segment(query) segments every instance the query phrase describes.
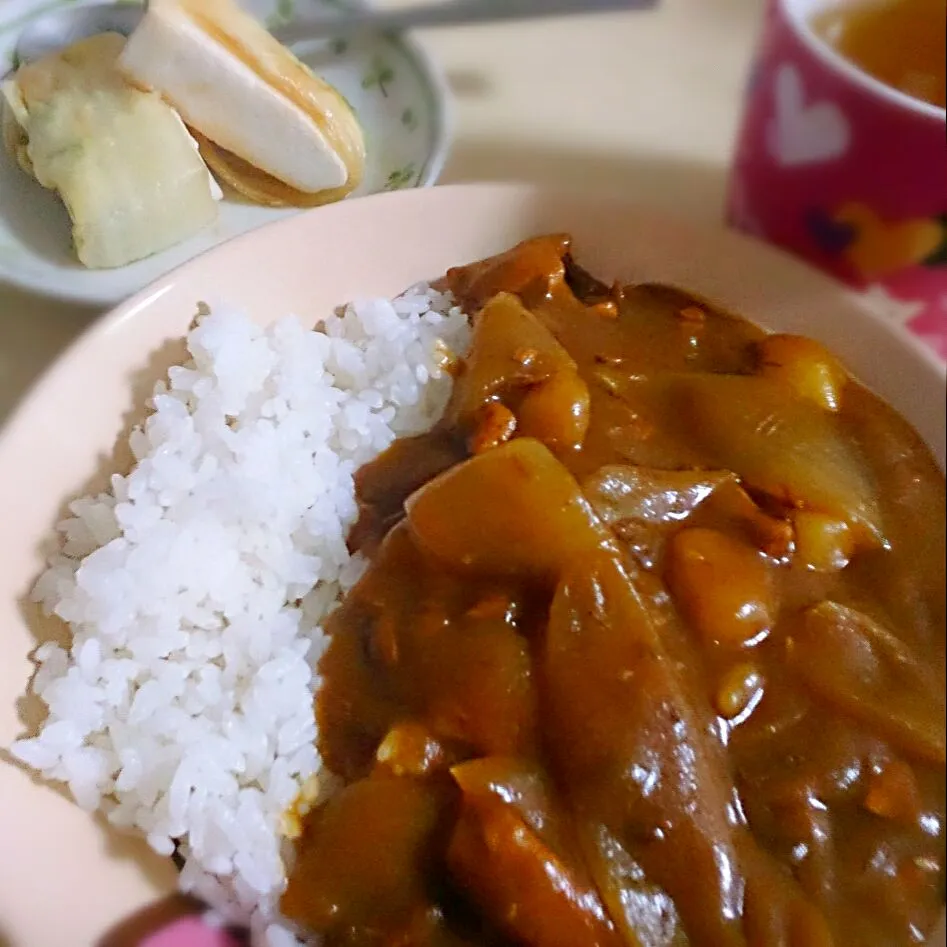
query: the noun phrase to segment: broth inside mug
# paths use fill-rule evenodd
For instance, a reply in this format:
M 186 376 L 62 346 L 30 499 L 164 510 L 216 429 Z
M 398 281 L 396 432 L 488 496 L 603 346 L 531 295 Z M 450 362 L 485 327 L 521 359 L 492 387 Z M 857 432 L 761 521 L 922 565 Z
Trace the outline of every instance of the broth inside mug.
M 820 12 L 812 21 L 813 29 L 846 59 L 878 80 L 913 97 L 940 107 L 947 105 L 947 42 L 944 37 L 947 26 L 947 0 L 847 0 L 827 11 Z

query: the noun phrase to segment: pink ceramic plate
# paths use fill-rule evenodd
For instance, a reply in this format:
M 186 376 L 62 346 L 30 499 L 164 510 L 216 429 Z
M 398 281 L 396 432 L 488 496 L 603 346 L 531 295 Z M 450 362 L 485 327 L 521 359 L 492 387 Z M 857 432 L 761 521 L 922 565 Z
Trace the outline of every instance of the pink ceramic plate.
M 851 368 L 913 422 L 945 465 L 945 369 L 915 339 L 859 306 L 841 286 L 773 250 L 730 232 L 698 229 L 617 200 L 595 201 L 516 186 L 475 185 L 388 194 L 331 206 L 268 227 L 224 245 L 184 266 L 98 322 L 59 362 L 27 399 L 0 438 L 0 523 L 3 527 L 3 566 L 0 577 L 0 747 L 20 736 L 32 707 L 21 700 L 32 668 L 27 656 L 40 636 L 50 635 L 25 597 L 42 564 L 42 549 L 66 500 L 105 480 L 117 437 L 140 412 L 155 379 L 181 353 L 179 344 L 200 300 L 223 298 L 243 306 L 262 323 L 292 310 L 313 322 L 333 306 L 356 295 L 393 295 L 417 280 L 440 275 L 446 267 L 498 251 L 527 236 L 552 229 L 574 233 L 580 260 L 598 275 L 631 280 L 669 280 L 706 295 L 774 329 L 813 335 L 837 350 Z M 118 944 L 116 937 L 102 938 L 122 920 L 174 888 L 172 863 L 105 829 L 53 789 L 35 783 L 26 772 L 0 760 L 0 944 L 18 947 Z M 945 943 L 942 929 L 932 943 Z

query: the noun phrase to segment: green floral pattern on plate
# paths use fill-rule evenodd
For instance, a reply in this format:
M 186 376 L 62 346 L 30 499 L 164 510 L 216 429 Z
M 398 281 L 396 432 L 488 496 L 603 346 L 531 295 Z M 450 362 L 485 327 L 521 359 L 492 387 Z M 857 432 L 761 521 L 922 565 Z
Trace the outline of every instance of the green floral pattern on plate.
M 409 164 L 390 173 L 386 182 L 384 189 L 388 191 L 403 189 L 411 185 L 416 177 L 417 171 L 414 164 Z
M 371 68 L 362 79 L 362 88 L 366 90 L 377 88 L 383 96 L 388 97 L 388 86 L 395 80 L 395 72 L 393 66 L 385 59 L 378 57 L 373 62 Z
M 295 0 L 277 0 L 276 10 L 270 14 L 265 22 L 270 30 L 288 23 L 295 17 Z
M 352 105 L 364 129 L 369 154 L 365 178 L 358 195 L 433 184 L 440 171 L 446 146 L 444 91 L 426 59 L 411 42 L 387 36 L 364 36 L 297 44 L 293 51 L 307 66 L 337 87 Z M 54 196 L 26 178 L 0 148 L 0 279 L 50 294 L 93 303 L 112 305 L 191 257 L 230 237 L 295 212 L 248 206 L 225 200 L 218 223 L 187 243 L 142 262 L 114 271 L 88 271 L 77 265 L 70 243 L 66 215 Z M 0 77 L 10 69 L 16 35 L 29 20 L 58 8 L 102 0 L 0 0 Z M 355 0 L 239 0 L 248 10 L 272 27 L 286 23 L 293 17 L 317 11 L 336 16 Z

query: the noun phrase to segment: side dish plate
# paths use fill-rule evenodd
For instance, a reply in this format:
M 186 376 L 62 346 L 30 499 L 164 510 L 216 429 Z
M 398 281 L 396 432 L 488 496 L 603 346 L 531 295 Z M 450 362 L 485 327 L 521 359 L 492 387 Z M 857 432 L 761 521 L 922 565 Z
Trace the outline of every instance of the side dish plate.
M 449 135 L 448 92 L 437 67 L 410 37 L 366 36 L 350 40 L 297 43 L 292 49 L 311 69 L 337 87 L 352 105 L 365 131 L 368 156 L 366 175 L 356 195 L 434 185 L 446 159 Z M 188 241 L 141 261 L 113 270 L 87 270 L 79 264 L 70 241 L 70 229 L 66 212 L 56 196 L 27 177 L 4 148 L 0 148 L 0 279 L 37 293 L 91 305 L 113 306 L 191 258 L 235 236 L 299 212 L 251 205 L 228 191 L 216 222 Z M 12 60 L 17 34 L 31 21 L 75 0 L 6 0 L 0 6 L 0 77 L 16 65 Z M 247 9 L 271 26 L 288 21 L 305 7 L 309 17 L 315 8 L 324 8 L 326 17 L 339 14 L 338 0 L 240 0 Z M 83 5 L 95 0 L 76 0 Z

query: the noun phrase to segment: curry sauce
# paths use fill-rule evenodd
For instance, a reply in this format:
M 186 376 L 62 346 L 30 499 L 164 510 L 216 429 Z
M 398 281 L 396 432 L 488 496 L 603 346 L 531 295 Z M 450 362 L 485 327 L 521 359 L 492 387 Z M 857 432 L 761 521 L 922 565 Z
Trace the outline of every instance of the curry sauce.
M 317 706 L 321 754 L 345 787 L 306 817 L 282 910 L 331 947 L 892 947 L 923 942 L 943 906 L 945 787 L 945 494 L 943 477 L 916 433 L 814 341 L 771 334 L 673 288 L 601 285 L 572 262 L 568 237 L 531 240 L 498 257 L 448 272 L 446 283 L 470 315 L 474 333 L 442 420 L 428 434 L 399 441 L 356 476 L 361 515 L 349 542 L 369 560 L 367 571 L 329 621 Z

